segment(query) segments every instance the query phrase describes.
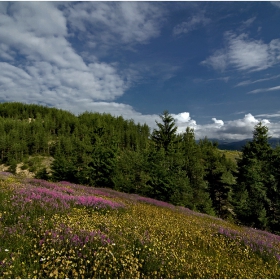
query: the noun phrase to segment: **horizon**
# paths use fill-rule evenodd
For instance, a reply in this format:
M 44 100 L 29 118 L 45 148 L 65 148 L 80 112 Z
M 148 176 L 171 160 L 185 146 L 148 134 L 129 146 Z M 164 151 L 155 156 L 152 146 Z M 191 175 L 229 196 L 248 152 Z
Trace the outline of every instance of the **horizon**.
M 146 124 L 152 129 L 156 128 L 156 121 L 160 121 L 159 115 L 166 109 L 176 121 L 178 132 L 184 132 L 187 126 L 193 128 L 197 139 L 212 138 L 236 141 L 250 139 L 255 125 L 261 121 L 269 130 L 269 134 L 274 138 L 280 138 L 280 99 L 277 95 L 280 90 L 279 66 L 280 62 L 280 36 L 277 28 L 280 24 L 280 2 L 138 2 L 0 2 L 0 102 L 23 102 L 27 104 L 37 104 L 69 111 L 76 115 L 86 111 L 104 113 L 131 119 L 136 123 Z

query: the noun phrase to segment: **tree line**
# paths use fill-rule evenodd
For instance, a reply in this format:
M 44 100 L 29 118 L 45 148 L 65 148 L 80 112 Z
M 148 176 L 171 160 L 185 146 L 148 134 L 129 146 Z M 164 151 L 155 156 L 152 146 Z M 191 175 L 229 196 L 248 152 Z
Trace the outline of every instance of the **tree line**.
M 86 112 L 77 116 L 65 111 L 38 105 L 30 105 L 19 103 L 1 103 L 0 108 L 0 162 L 12 166 L 23 161 L 26 157 L 34 155 L 52 156 L 54 160 L 51 166 L 51 174 L 44 169 L 38 171 L 35 177 L 55 181 L 60 181 L 64 180 L 79 184 L 111 188 L 128 193 L 134 193 L 187 207 L 193 210 L 238 222 L 244 225 L 272 231 L 276 233 L 280 232 L 280 196 L 279 192 L 280 172 L 280 147 L 272 148 L 268 142 L 268 129 L 260 123 L 254 128 L 252 141 L 247 142 L 242 151 L 242 155 L 237 163 L 227 158 L 217 147 L 217 143 L 213 143 L 205 138 L 196 143 L 193 129 L 187 128 L 184 133 L 178 133 L 174 118 L 165 110 L 161 116 L 161 121 L 157 123 L 157 128 L 151 131 L 147 125 L 135 124 L 133 120 L 127 120 L 107 114 Z

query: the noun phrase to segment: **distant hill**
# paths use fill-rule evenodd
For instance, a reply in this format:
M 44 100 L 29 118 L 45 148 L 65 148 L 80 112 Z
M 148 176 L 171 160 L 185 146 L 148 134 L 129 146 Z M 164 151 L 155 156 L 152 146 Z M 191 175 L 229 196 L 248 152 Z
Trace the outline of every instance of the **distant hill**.
M 218 148 L 222 150 L 235 150 L 240 151 L 242 148 L 247 142 L 253 140 L 251 139 L 246 139 L 238 141 L 222 140 L 212 139 L 208 139 L 214 142 L 218 142 Z M 276 144 L 280 144 L 280 139 L 278 138 L 273 138 L 269 139 L 269 141 L 270 145 L 274 148 L 278 145 Z

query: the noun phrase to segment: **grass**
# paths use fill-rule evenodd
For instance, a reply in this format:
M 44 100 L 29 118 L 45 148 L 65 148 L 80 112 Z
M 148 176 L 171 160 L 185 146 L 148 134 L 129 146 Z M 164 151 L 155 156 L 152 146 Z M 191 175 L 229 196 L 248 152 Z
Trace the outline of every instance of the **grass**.
M 225 155 L 226 158 L 231 160 L 236 163 L 237 163 L 237 161 L 240 157 L 241 159 L 242 154 L 243 153 L 239 151 L 225 150 L 220 150 L 221 153 Z
M 33 179 L 20 179 L 8 173 L 0 173 L 0 278 L 164 278 L 280 278 L 280 237 L 266 232 L 238 226 L 214 217 L 192 211 L 183 207 L 176 207 L 170 204 L 152 199 L 118 192 L 110 189 L 96 188 L 77 185 L 66 182 L 54 183 Z

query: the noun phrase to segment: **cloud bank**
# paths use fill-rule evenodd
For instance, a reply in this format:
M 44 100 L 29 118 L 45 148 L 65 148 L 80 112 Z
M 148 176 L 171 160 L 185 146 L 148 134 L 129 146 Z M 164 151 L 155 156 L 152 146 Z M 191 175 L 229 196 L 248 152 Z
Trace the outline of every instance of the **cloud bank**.
M 256 119 L 256 117 L 249 113 L 245 114 L 244 118 L 235 120 L 225 121 L 212 118 L 213 123 L 203 125 L 199 125 L 196 121 L 191 119 L 190 114 L 186 112 L 176 115 L 172 115 L 174 118 L 178 127 L 178 132 L 181 133 L 185 131 L 186 127 L 190 127 L 194 129 L 196 139 L 201 139 L 205 137 L 210 138 L 232 140 L 241 140 L 249 138 L 252 138 L 252 133 L 256 125 L 260 122 L 264 125 L 268 127 L 270 135 L 274 137 L 280 137 L 280 128 L 279 126 L 280 122 L 272 122 L 267 119 L 261 117 L 274 118 L 279 118 L 280 114 L 268 114 L 258 115 Z

